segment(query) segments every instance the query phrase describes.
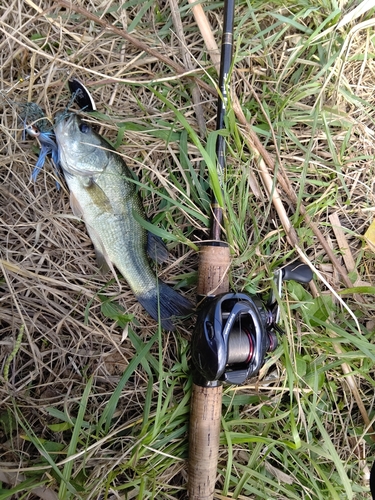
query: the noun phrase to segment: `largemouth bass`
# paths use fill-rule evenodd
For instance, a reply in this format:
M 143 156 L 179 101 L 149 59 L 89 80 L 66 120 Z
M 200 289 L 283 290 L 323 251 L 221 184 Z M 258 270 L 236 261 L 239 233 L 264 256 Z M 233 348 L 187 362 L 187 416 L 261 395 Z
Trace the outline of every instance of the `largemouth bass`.
M 154 319 L 160 318 L 162 327 L 167 330 L 175 329 L 171 317 L 187 315 L 193 308 L 188 300 L 157 278 L 150 264 L 146 251 L 149 234 L 135 219 L 134 213 L 145 220 L 143 207 L 134 182 L 134 177 L 125 163 L 108 142 L 98 134 L 87 124 L 74 114 L 67 115 L 63 113 L 56 118 L 55 134 L 59 150 L 60 164 L 70 191 L 72 209 L 75 215 L 83 218 L 99 259 L 104 260 L 110 267 L 114 265 L 126 280 L 139 302 Z

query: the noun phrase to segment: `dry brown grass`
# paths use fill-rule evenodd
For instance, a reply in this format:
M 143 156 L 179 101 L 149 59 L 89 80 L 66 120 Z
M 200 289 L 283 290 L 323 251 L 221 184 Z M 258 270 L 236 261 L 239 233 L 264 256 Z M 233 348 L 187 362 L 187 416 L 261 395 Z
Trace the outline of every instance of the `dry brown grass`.
M 125 78 L 139 83 L 160 77 L 175 76 L 154 58 L 140 53 L 138 49 L 111 34 L 58 7 L 55 2 L 46 2 L 40 5 L 50 18 L 38 14 L 30 4 L 16 1 L 1 9 L 1 86 L 6 97 L 2 101 L 1 142 L 1 287 L 0 310 L 1 331 L 0 335 L 2 367 L 11 352 L 21 325 L 26 325 L 21 347 L 10 367 L 9 380 L 1 385 L 1 415 L 11 407 L 14 396 L 21 413 L 37 435 L 41 436 L 49 421 L 47 407 L 53 406 L 73 412 L 87 376 L 94 376 L 98 400 L 106 401 L 135 352 L 133 345 L 113 322 L 102 315 L 97 294 L 104 289 L 107 296 L 115 296 L 130 314 L 134 314 L 139 323 L 137 330 L 140 337 L 145 340 L 155 333 L 156 325 L 144 312 L 124 283 L 120 294 L 116 283 L 107 285 L 111 277 L 98 275 L 92 246 L 83 224 L 73 217 L 65 184 L 59 192 L 56 188 L 51 168 L 47 167 L 40 174 L 35 185 L 29 179 L 37 158 L 32 140 L 22 140 L 21 126 L 11 102 L 31 100 L 44 108 L 51 117 L 68 103 L 67 79 L 71 74 L 81 78 L 90 88 L 101 112 L 109 111 L 114 123 L 107 123 L 103 130 L 109 139 L 116 137 L 116 122 L 130 116 L 135 123 L 145 115 L 170 120 L 170 113 L 160 113 L 154 96 L 140 86 L 114 83 Z M 126 147 L 121 148 L 130 167 L 149 183 L 158 182 L 163 176 L 167 152 L 164 140 L 150 138 L 149 134 L 130 132 L 126 132 Z M 147 379 L 140 368 L 127 388 L 123 391 L 117 414 L 130 423 L 142 417 Z M 1 460 L 11 469 L 22 469 L 24 452 L 34 462 L 38 460 L 29 443 L 20 438 L 2 441 Z M 147 14 L 142 24 L 148 28 L 142 32 L 143 42 L 154 45 L 155 19 Z M 120 21 L 124 28 L 134 15 L 131 9 L 118 20 L 116 14 L 106 16 L 108 22 Z M 173 250 L 178 262 L 178 275 L 191 266 L 182 257 L 181 248 Z M 168 46 L 160 39 L 157 49 L 173 58 L 176 52 L 172 43 Z M 150 195 L 145 203 L 149 215 L 154 216 L 158 207 Z M 166 347 L 165 360 L 173 360 L 175 344 L 171 336 L 171 348 Z M 177 273 L 173 264 L 161 274 L 165 281 Z M 100 401 L 94 400 L 90 411 L 100 413 Z M 86 4 L 95 13 L 105 6 Z M 30 41 L 36 33 L 44 36 L 38 40 Z M 193 114 L 187 105 L 186 114 Z
M 123 329 L 102 314 L 98 292 L 114 298 L 139 322 L 133 326 L 139 339 L 147 343 L 158 329 L 145 313 L 123 281 L 121 291 L 111 277 L 98 274 L 93 249 L 83 224 L 72 216 L 66 185 L 57 191 L 50 161 L 33 184 L 29 180 L 37 158 L 34 140 L 22 138 L 22 128 L 13 103 L 31 101 L 39 104 L 51 118 L 70 101 L 66 82 L 71 74 L 81 79 L 90 90 L 102 116 L 96 119 L 102 133 L 115 143 L 122 124 L 131 124 L 118 148 L 145 186 L 142 192 L 147 213 L 169 231 L 188 233 L 193 243 L 204 236 L 204 222 L 172 206 L 172 221 L 166 221 L 158 189 L 180 202 L 191 187 L 187 181 L 180 191 L 170 180 L 172 174 L 183 183 L 187 175 L 180 158 L 179 140 L 169 135 L 176 118 L 146 86 L 151 83 L 184 114 L 195 131 L 198 127 L 189 91 L 193 81 L 114 32 L 51 1 L 14 0 L 0 7 L 1 100 L 0 171 L 0 453 L 0 480 L 10 486 L 25 478 L 33 466 L 47 472 L 43 478 L 51 496 L 36 490 L 24 498 L 57 498 L 55 477 L 19 424 L 24 421 L 38 438 L 68 444 L 68 435 L 51 431 L 50 425 L 59 421 L 48 413 L 51 406 L 74 416 L 89 376 L 94 376 L 94 386 L 86 412 L 97 421 L 126 368 L 139 351 Z M 374 214 L 374 75 L 373 32 L 369 29 L 355 33 L 345 54 L 325 70 L 308 91 L 306 74 L 311 70 L 311 80 L 317 72 L 315 55 L 309 60 L 308 48 L 298 49 L 301 34 L 291 26 L 283 37 L 269 42 L 282 26 L 274 28 L 263 40 L 268 53 L 257 48 L 256 27 L 239 26 L 238 35 L 242 37 L 233 86 L 268 152 L 281 160 L 293 189 L 341 263 L 349 282 L 371 286 L 375 278 L 374 254 L 363 245 L 363 236 Z M 76 478 L 81 470 L 89 473 L 81 498 L 142 498 L 139 484 L 122 497 L 113 485 L 130 484 L 133 478 L 153 476 L 149 468 L 160 471 L 153 492 L 144 492 L 144 498 L 182 498 L 184 494 L 189 375 L 186 361 L 192 323 L 183 323 L 176 334 L 164 335 L 160 349 L 164 367 L 164 386 L 156 376 L 152 392 L 149 386 L 150 375 L 143 365 L 136 368 L 120 396 L 112 429 L 77 458 Z M 367 413 L 373 414 L 373 386 L 371 361 L 354 345 L 342 337 L 349 359 L 326 343 L 326 331 L 313 328 L 295 315 L 294 302 L 298 302 L 292 290 L 285 310 L 291 314 L 289 340 L 291 357 L 320 356 L 332 363 L 327 392 L 334 402 L 323 409 L 328 416 L 327 430 L 354 483 L 366 484 L 366 466 L 363 453 L 366 430 L 357 408 L 358 403 L 342 381 L 342 363 L 348 362 L 357 375 L 355 382 Z M 250 201 L 245 211 L 238 200 L 240 179 L 257 170 L 253 149 L 247 147 L 242 127 L 241 145 L 232 151 L 228 196 L 235 200 L 232 230 L 235 261 L 232 280 L 236 288 L 269 287 L 270 270 L 290 256 L 295 258 L 260 180 L 254 194 L 243 188 Z M 205 86 L 200 86 L 201 112 L 209 130 L 213 130 L 216 104 L 212 80 L 217 79 L 190 11 L 183 9 L 184 41 L 178 40 L 170 20 L 168 1 L 147 8 L 130 36 L 182 67 L 180 41 L 191 54 L 196 76 L 204 80 Z M 170 439 L 181 447 L 170 452 L 173 460 L 162 468 L 162 453 L 154 460 L 152 439 L 143 462 L 136 462 L 145 404 L 151 400 L 150 417 L 156 418 L 159 394 L 171 398 L 170 406 L 184 403 L 179 432 Z M 283 202 L 297 232 L 302 249 L 333 288 L 341 290 L 347 287 L 305 218 L 295 216 L 296 205 L 284 189 Z M 284 405 L 281 395 L 290 390 L 281 351 L 263 370 L 261 377 L 270 377 L 241 390 L 244 396 L 266 394 L 270 404 Z M 91 0 L 81 5 L 110 25 L 116 24 L 126 31 L 135 20 L 143 3 L 119 9 L 116 3 Z M 194 250 L 173 241 L 169 243 L 172 259 L 160 272 L 163 280 L 175 283 L 177 274 L 187 276 L 196 271 L 197 259 Z M 369 341 L 375 328 L 373 292 L 348 296 L 347 301 L 363 327 Z M 237 442 L 230 463 L 252 464 L 261 449 L 246 450 Z M 256 403 L 239 405 L 240 417 L 253 419 L 262 414 L 263 398 Z M 237 490 L 226 483 L 228 447 L 221 450 L 221 485 L 225 495 Z M 222 11 L 212 5 L 207 14 L 218 39 L 220 31 Z M 345 236 L 356 268 L 349 269 L 336 238 Z M 21 346 L 9 364 L 8 378 L 3 372 L 23 324 L 24 330 Z M 267 10 L 259 11 L 259 27 L 264 30 L 275 21 Z M 200 156 L 195 146 L 187 145 L 190 160 L 198 172 Z M 244 1 L 238 6 L 237 19 L 240 23 L 250 7 Z M 299 404 L 296 418 L 308 434 L 308 425 Z M 308 493 L 309 488 L 301 483 L 301 498 L 320 498 L 318 493 Z M 331 214 L 339 215 L 338 234 L 332 230 Z M 318 281 L 311 291 L 312 296 L 328 289 Z M 111 473 L 115 476 L 106 493 L 102 484 Z M 285 17 L 294 7 L 274 6 Z M 259 498 L 245 488 L 240 498 Z M 193 301 L 195 289 L 190 280 L 187 294 Z M 227 408 L 236 392 L 227 389 Z M 121 464 L 134 462 L 134 469 L 121 470 Z M 282 467 L 281 456 L 267 465 Z M 237 486 L 246 474 L 239 466 Z M 156 343 L 150 350 L 159 360 Z M 205 214 L 203 206 L 196 206 L 197 213 Z M 283 489 L 277 498 L 289 498 Z M 361 428 L 358 439 L 351 429 Z M 64 454 L 56 460 L 62 468 Z M 275 137 L 267 133 L 271 123 Z M 276 438 L 278 426 L 269 435 Z M 289 471 L 297 483 L 297 472 Z M 316 430 L 316 443 L 322 439 Z M 296 72 L 303 67 L 299 80 Z M 360 467 L 353 465 L 359 457 Z

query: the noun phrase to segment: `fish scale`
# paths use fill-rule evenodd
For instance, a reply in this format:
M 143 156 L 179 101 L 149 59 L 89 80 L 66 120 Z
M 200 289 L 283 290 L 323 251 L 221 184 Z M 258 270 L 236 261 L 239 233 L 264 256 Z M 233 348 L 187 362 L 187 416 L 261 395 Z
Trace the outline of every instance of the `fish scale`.
M 127 281 L 137 299 L 154 319 L 160 318 L 162 327 L 168 330 L 174 330 L 172 316 L 183 316 L 189 313 L 193 307 L 187 299 L 157 278 L 150 264 L 146 251 L 148 237 L 147 232 L 134 217 L 134 213 L 145 220 L 142 203 L 136 189 L 132 174 L 122 159 L 113 149 L 108 142 L 95 132 L 75 114 L 57 116 L 55 131 L 60 157 L 60 163 L 71 194 L 71 205 L 74 213 L 85 221 L 86 226 L 101 265 L 105 262 L 109 267 L 115 266 Z

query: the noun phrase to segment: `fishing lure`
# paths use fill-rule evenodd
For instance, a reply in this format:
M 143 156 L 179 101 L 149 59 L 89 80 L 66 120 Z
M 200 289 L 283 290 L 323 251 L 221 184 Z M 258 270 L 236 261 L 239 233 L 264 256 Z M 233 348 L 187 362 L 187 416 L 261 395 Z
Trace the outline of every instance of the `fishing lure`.
M 28 103 L 19 105 L 21 117 L 24 123 L 24 130 L 30 135 L 39 139 L 41 146 L 39 157 L 31 176 L 31 180 L 35 181 L 39 172 L 44 165 L 47 155 L 51 153 L 52 161 L 58 175 L 59 159 L 59 152 L 52 125 L 46 117 L 44 111 L 35 103 L 28 102 Z M 69 87 L 72 97 L 67 106 L 66 111 L 71 107 L 73 103 L 77 103 L 80 108 L 88 113 L 96 110 L 96 105 L 89 91 L 78 79 L 73 77 L 68 82 Z
M 24 134 L 27 134 L 38 139 L 41 147 L 38 159 L 31 175 L 31 180 L 35 182 L 40 171 L 43 168 L 47 155 L 51 155 L 56 174 L 59 175 L 59 153 L 52 125 L 41 108 L 37 104 L 30 102 L 25 103 L 17 103 L 18 111 L 24 127 Z M 56 180 L 56 186 L 58 190 L 60 185 Z
M 82 111 L 89 112 L 96 111 L 96 105 L 89 91 L 78 79 L 74 77 L 68 80 L 68 84 L 70 91 L 72 95 L 72 100 L 79 106 Z
M 52 162 L 57 176 L 59 176 L 59 151 L 52 123 L 47 119 L 44 110 L 34 102 L 18 103 L 11 103 L 16 107 L 24 128 L 23 139 L 27 133 L 32 137 L 37 138 L 40 144 L 40 151 L 39 156 L 31 175 L 31 181 L 35 182 L 39 173 L 43 167 L 47 156 L 51 155 Z M 90 112 L 96 110 L 96 105 L 90 93 L 84 85 L 77 78 L 72 78 L 68 82 L 72 97 L 66 108 L 66 112 L 75 101 L 82 110 Z M 56 180 L 56 187 L 60 190 L 60 184 Z

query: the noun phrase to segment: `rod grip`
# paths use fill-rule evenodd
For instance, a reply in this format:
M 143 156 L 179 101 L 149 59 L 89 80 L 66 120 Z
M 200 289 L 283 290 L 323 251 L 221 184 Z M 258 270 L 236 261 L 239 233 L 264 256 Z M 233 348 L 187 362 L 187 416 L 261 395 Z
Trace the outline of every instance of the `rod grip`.
M 190 411 L 189 441 L 188 485 L 189 500 L 213 500 L 216 481 L 219 449 L 219 442 L 222 402 L 222 387 L 220 383 L 216 384 L 198 385 L 193 382 Z M 201 246 L 199 258 L 197 293 L 198 297 L 214 296 L 229 291 L 229 270 L 231 261 L 229 246 L 223 242 L 213 242 Z
M 215 485 L 217 473 L 222 400 L 222 386 L 210 387 L 203 387 L 193 384 L 191 403 L 189 434 L 189 464 L 188 468 L 189 478 L 189 500 L 212 500 L 214 495 Z
M 220 245 L 216 245 L 212 244 L 204 245 L 200 248 L 199 257 L 197 293 L 198 296 L 213 296 L 230 291 L 229 290 L 229 276 L 228 272 L 231 264 L 230 251 L 229 247 L 226 243 L 220 242 Z

